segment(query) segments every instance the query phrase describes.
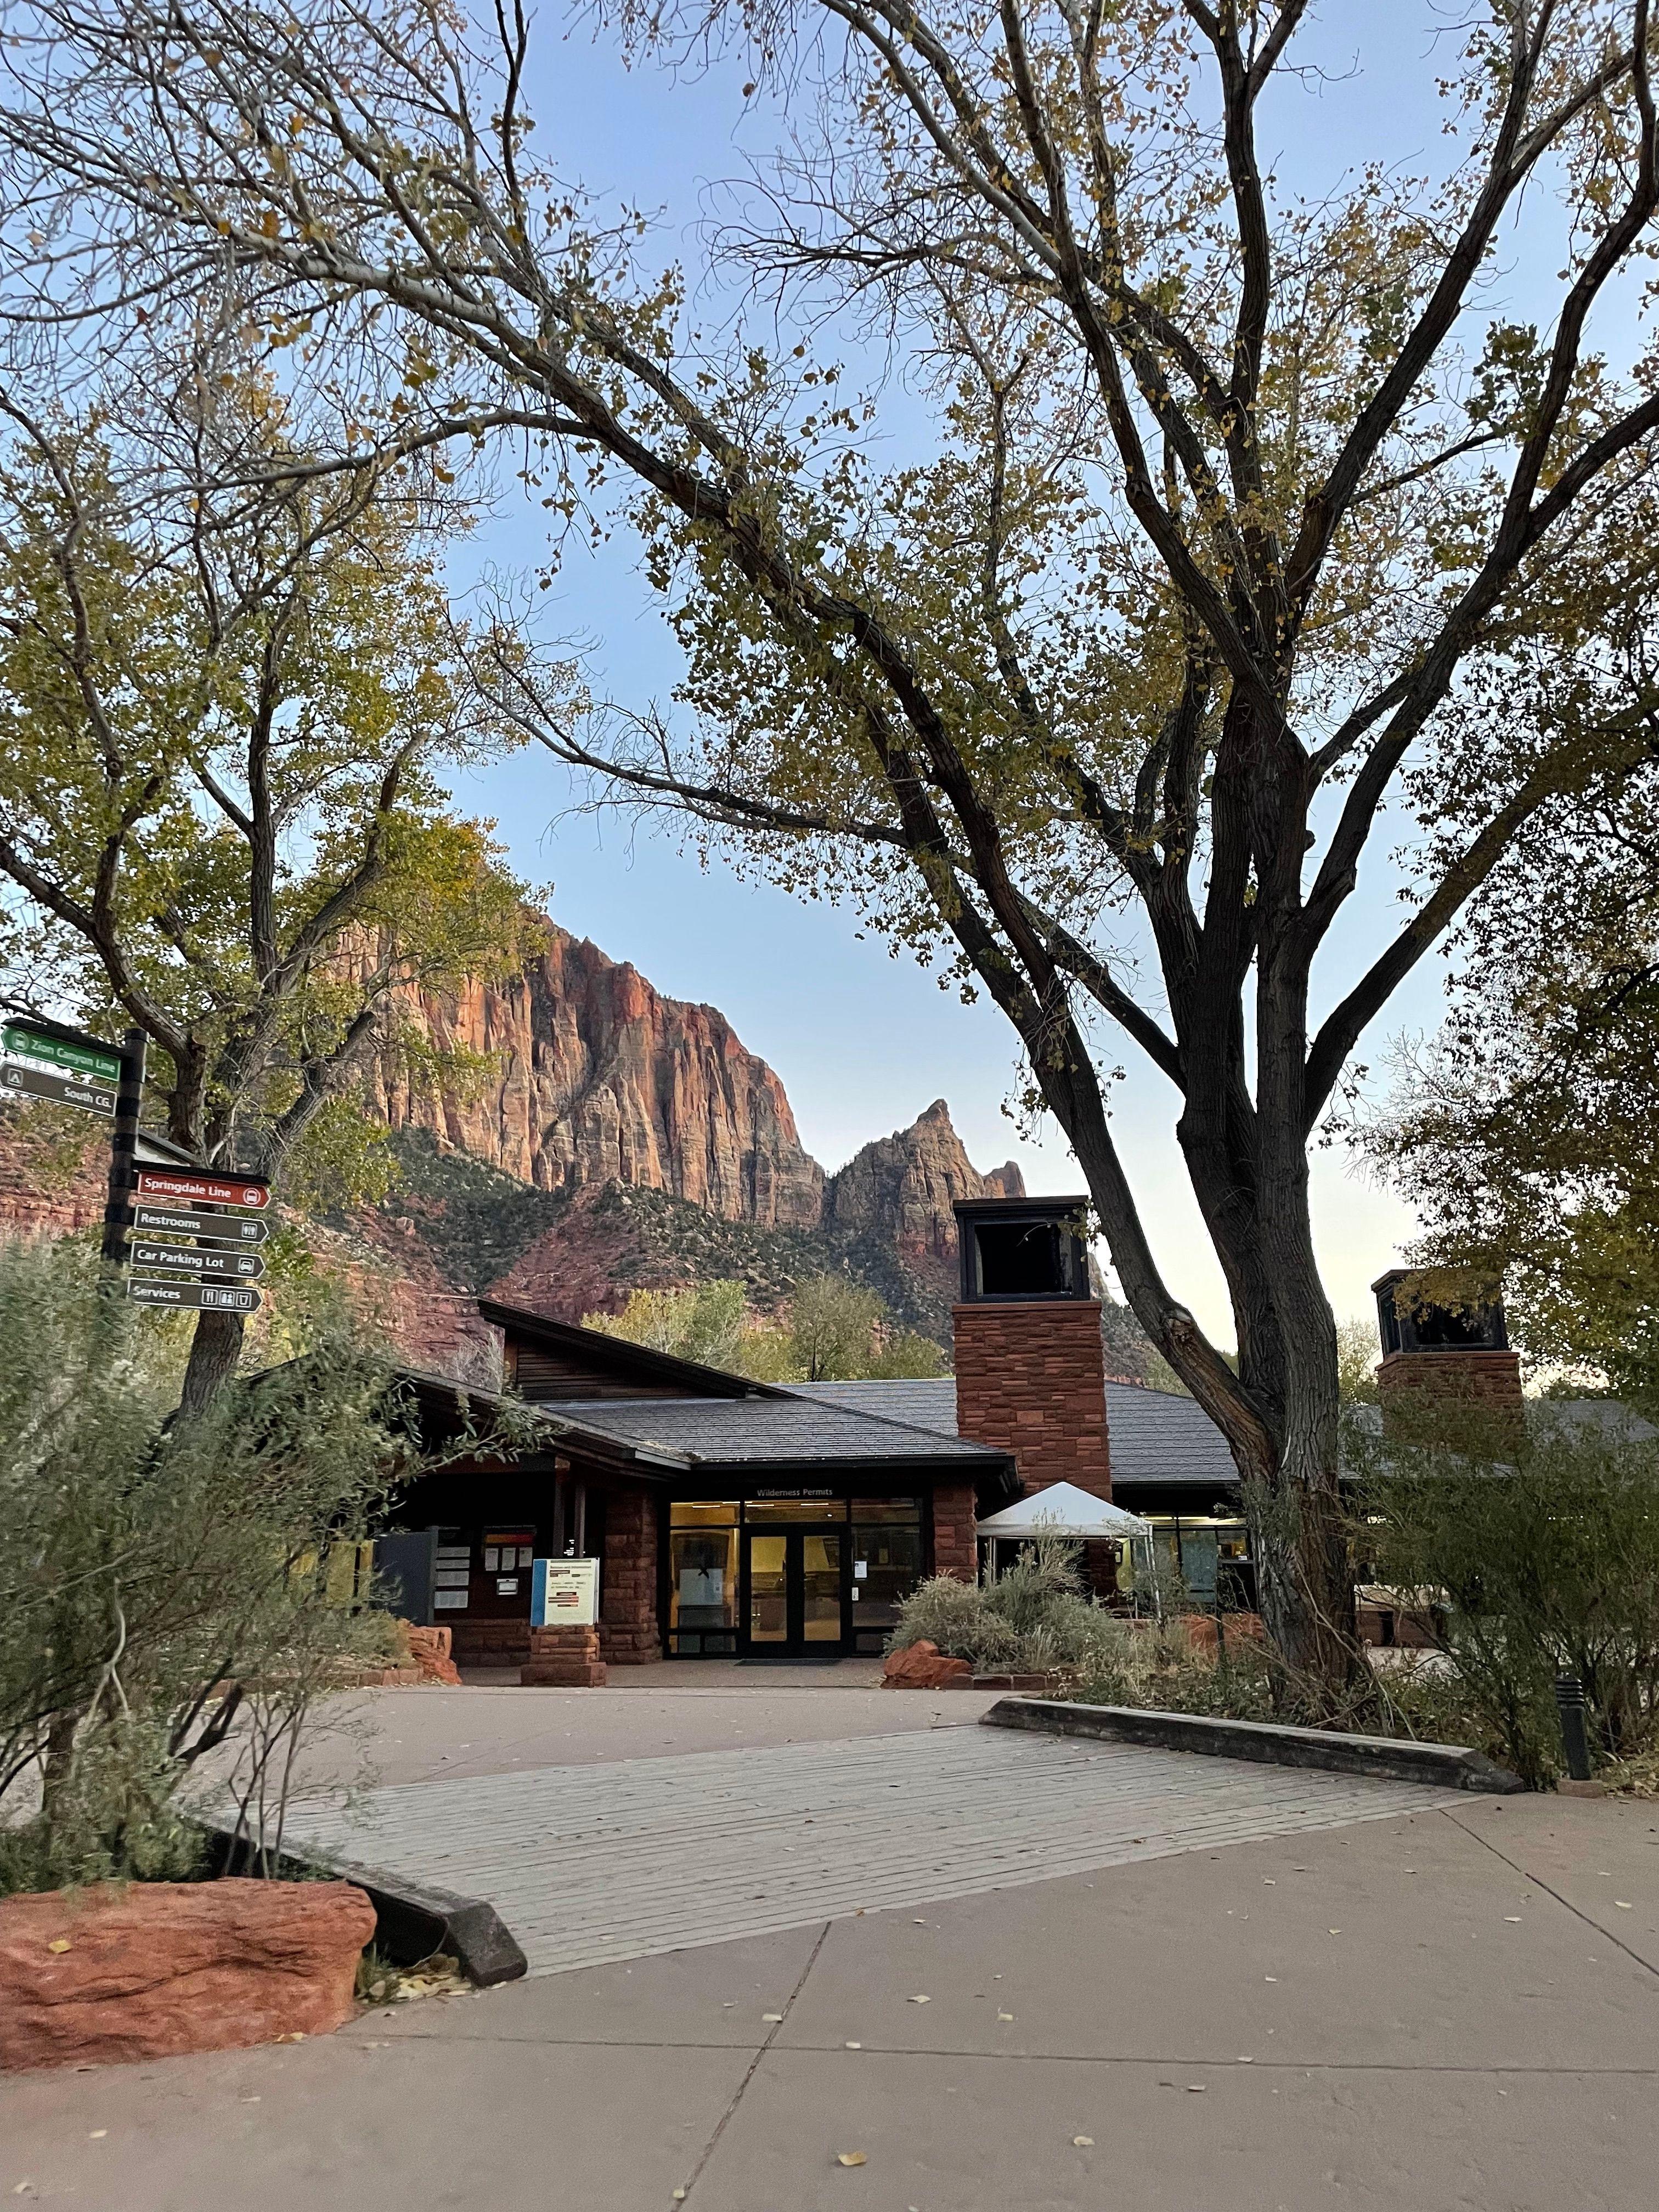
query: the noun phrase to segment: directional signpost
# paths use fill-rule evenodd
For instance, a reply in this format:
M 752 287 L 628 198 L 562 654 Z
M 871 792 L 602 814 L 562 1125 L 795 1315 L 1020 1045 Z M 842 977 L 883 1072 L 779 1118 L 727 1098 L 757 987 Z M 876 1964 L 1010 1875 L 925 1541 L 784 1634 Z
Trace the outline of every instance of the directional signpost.
M 269 1184 L 261 1177 L 241 1175 L 224 1175 L 208 1171 L 141 1167 L 137 1170 L 136 1187 L 141 1199 L 153 1199 L 185 1208 L 205 1202 L 259 1212 L 270 1205 Z
M 0 1097 L 31 1097 L 73 1107 L 112 1120 L 111 1166 L 103 1236 L 102 1256 L 130 1300 L 158 1308 L 251 1315 L 264 1304 L 263 1293 L 252 1285 L 264 1275 L 266 1262 L 253 1249 L 268 1242 L 269 1183 L 258 1174 L 137 1165 L 137 1154 L 145 1055 L 144 1032 L 128 1030 L 119 1047 L 20 1008 L 0 1016 Z
M 256 1255 L 235 1250 L 204 1250 L 193 1245 L 161 1243 L 140 1240 L 131 1244 L 130 1259 L 134 1267 L 164 1267 L 185 1271 L 198 1277 L 257 1280 L 264 1274 L 264 1261 Z
M 246 1315 L 258 1310 L 264 1301 L 257 1289 L 135 1276 L 128 1278 L 127 1295 L 133 1301 L 153 1306 L 178 1310 L 222 1310 Z
M 114 1118 L 122 1073 L 122 1056 L 118 1048 L 38 1018 L 19 1016 L 6 1019 L 0 1028 L 0 1047 L 3 1048 L 3 1063 L 0 1065 L 0 1085 L 8 1094 L 39 1097 Z
M 251 1313 L 263 1304 L 262 1292 L 229 1285 L 257 1282 L 265 1273 L 264 1259 L 246 1248 L 268 1239 L 269 1225 L 258 1217 L 270 1203 L 269 1185 L 254 1176 L 142 1167 L 136 1171 L 137 1198 L 131 1210 L 134 1228 L 152 1233 L 131 1245 L 128 1297 L 156 1307 Z M 153 1241 L 156 1231 L 191 1243 Z M 169 1279 L 157 1270 L 194 1279 Z
M 244 1249 L 263 1244 L 271 1234 L 267 1222 L 228 1212 L 179 1212 L 140 1202 L 132 1207 L 132 1227 L 140 1231 L 160 1232 Z

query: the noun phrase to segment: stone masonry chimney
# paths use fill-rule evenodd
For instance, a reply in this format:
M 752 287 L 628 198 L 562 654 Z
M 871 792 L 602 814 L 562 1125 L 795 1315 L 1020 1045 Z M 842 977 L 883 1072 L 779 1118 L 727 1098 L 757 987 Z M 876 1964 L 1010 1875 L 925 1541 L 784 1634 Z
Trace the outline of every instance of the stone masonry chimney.
M 1100 1304 L 1091 1294 L 1086 1255 L 1079 1228 L 1088 1201 L 1082 1198 L 961 1200 L 954 1206 L 961 1252 L 961 1297 L 952 1310 L 958 1430 L 962 1437 L 1012 1452 L 1028 1494 L 1062 1480 L 1108 1501 L 1111 1496 Z
M 1442 1304 L 1401 1293 L 1411 1279 L 1409 1271 L 1396 1268 L 1374 1283 L 1383 1358 L 1376 1371 L 1385 1430 L 1420 1443 L 1463 1443 L 1470 1428 L 1492 1427 L 1501 1436 L 1518 1437 L 1524 1431 L 1525 1412 L 1518 1355 L 1509 1346 L 1502 1302 L 1497 1296 L 1468 1306 Z

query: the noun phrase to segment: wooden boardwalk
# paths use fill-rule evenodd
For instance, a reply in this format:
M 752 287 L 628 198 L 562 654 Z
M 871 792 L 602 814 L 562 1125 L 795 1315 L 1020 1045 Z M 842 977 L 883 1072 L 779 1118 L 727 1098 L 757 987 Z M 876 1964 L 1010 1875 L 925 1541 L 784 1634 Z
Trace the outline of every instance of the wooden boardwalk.
M 294 1842 L 357 1864 L 490 1900 L 523 1947 L 533 1973 L 551 1973 L 757 1935 L 851 1914 L 960 1896 L 1265 1837 L 1340 1826 L 1451 1802 L 1450 1794 L 1413 1785 L 965 1725 L 915 1733 L 519 1771 L 371 1790 L 351 1803 L 311 1799 L 291 1808 L 287 1833 Z

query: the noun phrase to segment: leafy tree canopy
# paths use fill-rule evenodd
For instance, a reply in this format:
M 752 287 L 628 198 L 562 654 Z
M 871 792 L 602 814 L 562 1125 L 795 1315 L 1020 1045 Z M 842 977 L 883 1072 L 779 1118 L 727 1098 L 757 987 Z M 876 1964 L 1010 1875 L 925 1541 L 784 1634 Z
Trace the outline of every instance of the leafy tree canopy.
M 681 1290 L 635 1290 L 618 1315 L 584 1315 L 582 1325 L 760 1381 L 778 1382 L 933 1376 L 945 1371 L 940 1347 L 915 1332 L 893 1329 L 883 1301 L 876 1293 L 842 1277 L 825 1275 L 800 1282 L 781 1316 L 761 1319 L 750 1313 L 742 1284 L 725 1279 Z

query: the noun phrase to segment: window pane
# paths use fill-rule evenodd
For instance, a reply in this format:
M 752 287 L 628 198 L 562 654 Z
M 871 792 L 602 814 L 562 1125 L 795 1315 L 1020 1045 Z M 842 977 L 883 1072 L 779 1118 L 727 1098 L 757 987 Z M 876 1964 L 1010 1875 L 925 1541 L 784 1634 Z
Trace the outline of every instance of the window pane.
M 856 1522 L 906 1522 L 920 1525 L 921 1501 L 915 1497 L 857 1498 L 852 1501 L 852 1516 Z
M 842 1535 L 839 1531 L 829 1534 L 807 1534 L 801 1539 L 803 1590 L 803 1636 L 807 1642 L 840 1642 L 842 1636 L 841 1602 L 841 1570 Z
M 784 1534 L 755 1534 L 749 1538 L 750 1618 L 749 1632 L 751 1643 L 781 1643 L 787 1639 L 787 1539 Z
M 855 1524 L 852 1531 L 853 1589 L 855 1594 L 854 1626 L 861 1636 L 871 1631 L 889 1629 L 896 1622 L 900 1601 L 915 1587 L 921 1576 L 922 1556 L 921 1528 L 892 1524 L 871 1526 Z
M 759 1500 L 744 1502 L 744 1516 L 746 1523 L 765 1525 L 785 1523 L 845 1522 L 848 1510 L 845 1499 L 800 1499 L 797 1500 Z
M 735 1525 L 738 1513 L 738 1502 L 672 1502 L 670 1510 L 671 1528 L 717 1525 Z
M 728 1632 L 736 1626 L 737 1532 L 734 1527 L 670 1530 L 670 1629 L 681 1638 L 679 1649 L 690 1649 L 681 1632 Z

